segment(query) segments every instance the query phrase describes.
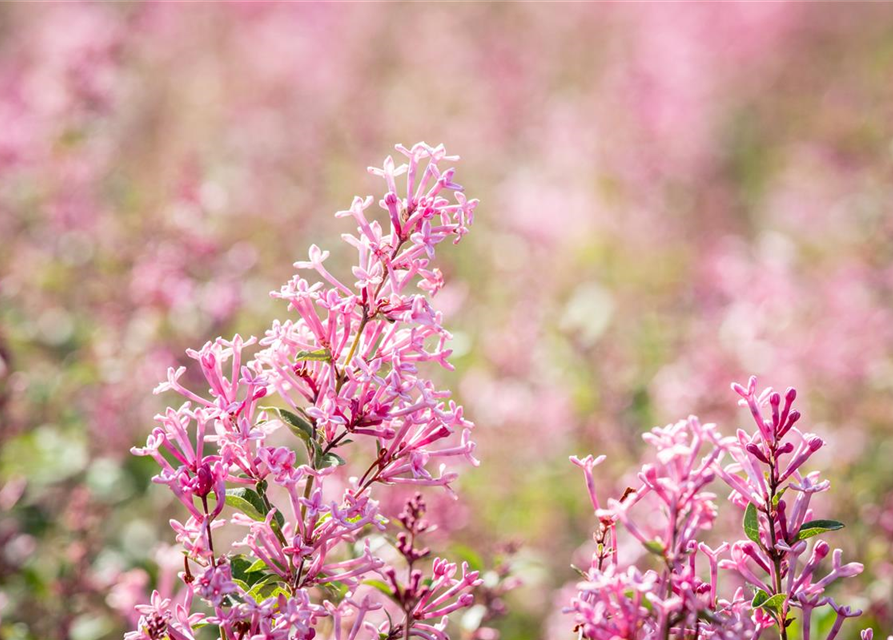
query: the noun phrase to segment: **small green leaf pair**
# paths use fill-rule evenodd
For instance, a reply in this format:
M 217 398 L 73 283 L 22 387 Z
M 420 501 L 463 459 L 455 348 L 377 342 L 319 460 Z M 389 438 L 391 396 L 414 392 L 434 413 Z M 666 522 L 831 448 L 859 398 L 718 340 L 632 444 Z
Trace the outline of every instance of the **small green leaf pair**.
M 800 528 L 794 538 L 794 541 L 805 540 L 820 534 L 841 529 L 846 525 L 838 521 L 824 519 L 822 520 L 815 520 L 804 523 Z M 746 536 L 752 541 L 761 545 L 760 534 L 760 529 L 757 509 L 753 503 L 749 503 L 745 511 L 743 526 Z
M 776 614 L 780 614 L 786 600 L 786 594 L 776 594 L 771 596 L 762 589 L 757 589 L 751 604 L 754 609 L 765 609 Z

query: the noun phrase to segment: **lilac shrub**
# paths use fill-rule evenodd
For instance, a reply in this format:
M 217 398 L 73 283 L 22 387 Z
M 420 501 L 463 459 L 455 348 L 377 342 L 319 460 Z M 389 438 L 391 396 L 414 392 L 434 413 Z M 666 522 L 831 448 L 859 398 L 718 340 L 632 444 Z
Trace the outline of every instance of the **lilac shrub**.
M 446 639 L 447 615 L 473 603 L 472 591 L 482 583 L 477 572 L 439 557 L 427 564 L 428 549 L 415 546 L 426 527 L 423 498 L 412 497 L 400 518 L 394 554 L 380 544 L 396 526 L 385 517 L 374 494 L 387 486 L 440 487 L 448 491 L 457 476 L 450 463 L 461 458 L 473 464 L 472 423 L 464 418 L 462 409 L 421 372 L 420 365 L 433 362 L 449 369 L 449 334 L 429 299 L 443 286 L 443 274 L 430 264 L 437 245 L 451 236 L 457 243 L 469 229 L 477 202 L 465 198 L 450 169 L 441 171 L 439 164 L 459 158 L 421 142 L 410 148 L 396 146 L 408 162 L 397 167 L 391 158 L 369 172 L 384 179 L 387 191 L 378 204 L 387 214 L 387 228 L 366 216 L 373 199 L 356 198 L 348 210 L 336 213 L 357 223 L 357 234 L 341 236 L 358 253 L 353 283 L 345 283 L 324 266 L 329 253 L 311 245 L 309 259 L 294 266 L 318 275 L 316 283 L 297 275 L 272 296 L 285 300 L 296 318 L 273 322 L 251 358 L 247 352 L 255 339 L 218 339 L 189 354 L 209 387 L 206 395 L 181 383 L 186 368 L 172 369 L 155 392 L 174 391 L 187 399 L 181 406 L 168 408 L 137 455 L 152 456 L 162 469 L 152 480 L 168 487 L 186 509 L 187 520 L 170 522 L 183 551 L 182 592 L 177 603 L 154 592 L 129 639 L 192 639 L 205 624 L 217 627 L 221 639 L 275 638 L 308 640 L 319 637 L 349 640 L 360 637 Z M 298 447 L 273 444 L 286 431 Z M 397 178 L 405 175 L 405 192 L 398 192 Z M 244 536 L 229 548 L 223 540 Z
M 696 638 L 758 639 L 765 632 L 785 640 L 796 618 L 804 640 L 810 640 L 812 612 L 819 607 L 832 607 L 837 617 L 825 640 L 836 638 L 845 620 L 862 612 L 837 603 L 825 590 L 832 582 L 862 573 L 862 564 L 843 562 L 841 549 L 832 550 L 822 536 L 845 526 L 838 521 L 815 518 L 811 503 L 814 495 L 829 489 L 829 481 L 820 479 L 818 472 L 804 472 L 804 465 L 825 442 L 819 437 L 796 428 L 801 415 L 793 406 L 797 391 L 789 388 L 783 395 L 768 389 L 757 395 L 755 377 L 745 386 L 731 385 L 751 413 L 756 426 L 752 433 L 739 428 L 735 437 L 722 437 L 714 424 L 703 424 L 695 417 L 653 430 L 642 437 L 655 449 L 654 462 L 645 464 L 638 474 L 639 486 L 602 505 L 596 494 L 593 470 L 605 457 L 570 458 L 582 470 L 599 525 L 594 534 L 595 553 L 566 612 L 574 614 L 579 636 L 590 640 Z M 729 501 L 742 510 L 745 539 L 710 547 L 703 539 L 717 519 L 716 494 L 709 490 L 715 478 L 724 481 L 732 490 Z M 617 528 L 618 523 L 657 561 L 654 569 L 625 564 L 618 555 Z M 728 577 L 729 588 L 720 590 L 720 576 Z

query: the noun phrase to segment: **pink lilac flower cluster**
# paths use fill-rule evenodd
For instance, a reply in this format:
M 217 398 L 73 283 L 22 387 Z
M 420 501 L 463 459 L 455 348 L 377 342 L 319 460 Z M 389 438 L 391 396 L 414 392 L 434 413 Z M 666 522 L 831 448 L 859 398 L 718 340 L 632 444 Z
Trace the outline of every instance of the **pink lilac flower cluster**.
M 186 522 L 170 521 L 183 551 L 184 602 L 175 605 L 155 592 L 149 605 L 141 606 L 138 626 L 127 639 L 192 639 L 200 625 L 218 626 L 221 639 L 345 639 L 369 636 L 446 639 L 447 614 L 472 604 L 471 592 L 481 583 L 477 573 L 437 557 L 427 578 L 420 561 L 429 553 L 412 545 L 424 528 L 422 498 L 413 498 L 400 520 L 404 529 L 395 546 L 410 568 L 405 585 L 380 555 L 370 535 L 390 528 L 373 495 L 375 487 L 400 484 L 446 488 L 457 476 L 448 462 L 463 458 L 473 464 L 472 423 L 464 418 L 462 409 L 420 372 L 420 364 L 433 361 L 449 369 L 449 335 L 429 298 L 443 286 L 442 272 L 430 265 L 436 245 L 451 236 L 457 243 L 469 228 L 477 201 L 465 198 L 450 169 L 442 171 L 438 164 L 459 159 L 422 142 L 410 148 L 396 146 L 408 163 L 398 166 L 388 156 L 382 168 L 369 171 L 385 180 L 387 191 L 379 204 L 390 219 L 387 228 L 366 215 L 373 198 L 355 199 L 350 209 L 336 214 L 356 221 L 358 234 L 342 237 L 358 253 L 352 284 L 340 280 L 323 265 L 329 253 L 312 245 L 308 260 L 294 266 L 317 273 L 318 283 L 297 275 L 273 296 L 285 300 L 298 317 L 273 324 L 259 343 L 260 350 L 250 360 L 245 352 L 255 339 L 216 340 L 189 354 L 209 386 L 207 397 L 181 384 L 185 369 L 171 370 L 156 392 L 173 390 L 187 399 L 179 408 L 168 408 L 138 454 L 152 456 L 162 468 L 153 481 L 167 486 L 189 512 Z M 384 581 L 393 586 L 390 595 L 403 612 L 403 621 L 380 620 L 372 613 L 383 608 L 362 586 Z M 233 549 L 220 548 L 219 528 L 245 532 Z M 299 447 L 274 445 L 274 434 L 287 429 Z M 397 177 L 406 175 L 405 193 L 398 192 Z M 229 519 L 223 518 L 225 505 L 235 508 Z M 408 290 L 416 282 L 422 292 Z
M 739 428 L 736 437 L 722 438 L 714 424 L 701 424 L 695 416 L 642 436 L 656 451 L 654 462 L 645 464 L 638 474 L 639 486 L 602 506 L 596 494 L 593 470 L 605 457 L 570 458 L 582 470 L 599 525 L 594 534 L 595 551 L 567 611 L 574 614 L 580 636 L 591 640 L 697 638 L 756 639 L 772 628 L 784 640 L 796 617 L 804 639 L 809 640 L 812 610 L 830 605 L 837 617 L 825 640 L 836 638 L 845 620 L 862 612 L 837 603 L 825 590 L 834 581 L 861 573 L 860 563 L 843 563 L 841 549 L 834 550 L 818 536 L 844 527 L 834 520 L 813 519 L 812 495 L 829 489 L 829 481 L 819 479 L 818 472 L 803 473 L 802 467 L 824 443 L 820 437 L 796 429 L 800 414 L 793 406 L 797 391 L 789 388 L 783 395 L 768 389 L 757 395 L 755 377 L 746 386 L 732 385 L 752 414 L 757 429 L 751 433 Z M 733 489 L 729 500 L 743 510 L 745 539 L 711 548 L 703 539 L 717 519 L 716 495 L 708 487 L 718 477 Z M 653 569 L 625 565 L 618 556 L 617 522 L 657 560 Z M 736 576 L 729 581 L 735 588 L 728 593 L 719 591 L 720 569 Z M 830 551 L 830 568 L 819 568 Z M 727 454 L 732 462 L 722 463 Z

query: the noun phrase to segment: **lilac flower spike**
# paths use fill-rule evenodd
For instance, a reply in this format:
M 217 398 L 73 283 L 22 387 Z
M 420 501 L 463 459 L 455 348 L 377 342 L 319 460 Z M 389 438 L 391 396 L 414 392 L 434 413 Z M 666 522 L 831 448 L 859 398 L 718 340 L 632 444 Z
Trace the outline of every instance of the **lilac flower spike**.
M 827 490 L 830 485 L 828 481 L 819 481 L 817 471 L 802 476 L 800 470 L 825 443 L 819 436 L 801 433 L 795 426 L 801 415 L 793 406 L 797 391 L 790 387 L 783 396 L 769 388 L 756 395 L 756 377 L 751 377 L 746 387 L 733 383 L 732 388 L 741 398 L 740 403 L 748 408 L 758 430 L 741 438 L 738 443 L 729 447 L 728 452 L 735 462 L 723 468 L 717 463 L 717 471 L 733 490 L 733 495 L 746 495 L 744 526 L 749 541 L 735 543 L 749 545 L 754 562 L 752 572 L 743 561 L 727 567 L 735 570 L 758 591 L 754 599 L 769 603 L 762 606 L 770 615 L 770 623 L 778 626 L 780 638 L 787 638 L 787 627 L 792 608 L 800 608 L 803 627 L 809 629 L 809 618 L 813 609 L 834 602 L 822 598 L 826 586 L 839 578 L 851 577 L 863 571 L 860 563 L 842 564 L 840 549 L 833 553 L 833 570 L 820 580 L 814 581 L 814 572 L 829 550 L 826 542 L 812 540 L 813 551 L 798 574 L 798 560 L 806 551 L 810 540 L 822 534 L 842 528 L 844 524 L 831 520 L 811 520 L 810 499 L 813 494 Z M 792 506 L 788 501 L 793 493 L 797 494 Z M 859 615 L 847 609 L 847 617 Z M 749 470 L 744 476 L 738 475 L 741 469 Z M 834 630 L 828 639 L 836 637 Z M 753 571 L 763 574 L 757 578 Z
M 732 384 L 757 427 L 752 433 L 740 429 L 734 438 L 721 438 L 713 425 L 702 425 L 695 417 L 649 432 L 642 437 L 654 448 L 653 460 L 643 466 L 638 476 L 639 486 L 628 488 L 620 499 L 610 499 L 605 509 L 596 496 L 593 469 L 605 456 L 570 459 L 583 470 L 588 492 L 600 525 L 593 535 L 596 545 L 592 562 L 566 611 L 575 615 L 579 637 L 591 640 L 696 638 L 757 639 L 767 630 L 775 627 L 781 640 L 786 640 L 792 608 L 799 608 L 804 640 L 810 640 L 811 612 L 817 607 L 832 606 L 838 617 L 825 640 L 835 640 L 846 618 L 858 616 L 861 612 L 838 604 L 824 593 L 833 582 L 859 574 L 863 569 L 860 563 L 844 563 L 839 549 L 831 553 L 830 545 L 816 537 L 844 526 L 833 520 L 811 520 L 810 497 L 830 487 L 813 472 L 803 475 L 801 469 L 824 443 L 818 436 L 803 434 L 795 426 L 801 414 L 792 407 L 797 393 L 791 388 L 783 396 L 768 389 L 757 395 L 756 378 L 751 378 L 747 386 Z M 732 487 L 730 501 L 744 510 L 745 539 L 712 548 L 700 539 L 716 518 L 715 495 L 707 489 L 716 476 Z M 647 571 L 623 566 L 617 554 L 617 522 L 650 553 L 658 557 L 658 568 Z M 749 585 L 750 593 L 739 587 L 731 594 L 721 593 L 720 569 L 733 571 Z M 709 579 L 705 582 L 697 566 L 698 555 L 707 559 Z M 819 571 L 829 553 L 832 557 L 830 571 Z M 729 454 L 732 463 L 722 464 L 722 457 Z M 870 640 L 873 632 L 866 630 L 861 637 Z M 792 504 L 784 499 L 796 494 Z
M 391 637 L 447 638 L 444 617 L 473 603 L 472 591 L 482 582 L 476 573 L 442 559 L 433 560 L 432 577 L 425 579 L 427 553 L 412 546 L 424 529 L 417 521 L 424 508 L 421 496 L 416 498 L 410 532 L 398 545 L 409 571 L 405 584 L 373 548 L 367 535 L 389 528 L 372 493 L 379 487 L 401 484 L 450 488 L 457 475 L 452 466 L 463 459 L 474 466 L 472 428 L 461 408 L 421 372 L 427 362 L 450 369 L 450 335 L 429 299 L 443 286 L 443 275 L 430 265 L 438 245 L 447 238 L 461 239 L 471 225 L 477 200 L 467 200 L 453 181 L 454 169 L 441 170 L 439 163 L 456 160 L 442 148 L 420 143 L 410 148 L 396 147 L 409 161 L 397 168 L 390 157 L 372 173 L 385 179 L 384 226 L 370 212 L 374 198 L 355 198 L 350 208 L 335 215 L 353 219 L 357 232 L 342 237 L 358 256 L 350 282 L 326 265 L 331 253 L 314 245 L 296 268 L 315 277 L 297 275 L 272 296 L 286 301 L 295 318 L 273 322 L 252 358 L 246 351 L 256 340 L 218 339 L 186 354 L 195 361 L 208 389 L 193 392 L 181 383 L 186 368 L 172 369 L 155 392 L 176 391 L 187 402 L 162 414 L 145 447 L 132 449 L 134 454 L 151 456 L 162 468 L 154 481 L 167 486 L 188 511 L 188 521 L 170 521 L 184 552 L 183 603 L 176 606 L 155 594 L 128 640 L 191 639 L 199 622 L 216 626 L 222 639 L 312 640 L 324 628 L 336 639 L 364 638 L 381 633 Z M 370 619 L 383 604 L 357 591 L 368 581 L 390 580 L 395 587 L 389 598 L 404 612 L 404 620 L 383 623 Z M 214 531 L 229 524 L 245 532 L 235 552 L 221 547 Z M 269 437 L 278 430 L 291 431 L 295 446 L 274 446 Z M 214 612 L 210 617 L 188 613 L 196 596 Z M 227 523 L 222 517 L 225 504 L 236 510 Z M 362 466 L 354 469 L 354 451 L 361 451 Z M 407 176 L 402 194 L 397 178 Z M 338 472 L 346 464 L 355 474 Z

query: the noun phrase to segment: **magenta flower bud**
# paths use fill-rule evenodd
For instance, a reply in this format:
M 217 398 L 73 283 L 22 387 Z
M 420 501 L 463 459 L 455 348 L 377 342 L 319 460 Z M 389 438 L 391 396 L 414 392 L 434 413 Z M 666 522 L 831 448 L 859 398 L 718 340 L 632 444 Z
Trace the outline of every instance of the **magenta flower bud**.
M 788 540 L 789 536 L 786 517 L 786 504 L 784 500 L 780 500 L 777 509 L 778 519 L 778 523 L 782 540 Z
M 786 442 L 785 444 L 778 448 L 777 453 L 781 455 L 791 453 L 793 452 L 795 448 L 793 442 Z
M 815 556 L 818 560 L 824 559 L 830 551 L 830 545 L 822 539 L 815 546 L 813 552 Z
M 800 419 L 801 415 L 798 410 L 793 410 L 795 411 L 791 411 L 784 426 L 782 428 L 779 433 L 779 437 L 783 436 L 793 427 L 796 422 Z
M 761 449 L 756 443 L 750 443 L 745 446 L 746 450 L 757 458 L 765 464 L 769 464 L 769 460 L 763 453 Z
M 799 447 L 797 453 L 791 460 L 788 466 L 780 477 L 780 481 L 784 481 L 809 459 L 812 455 L 816 451 L 824 445 L 824 441 L 820 438 L 812 434 L 806 434 L 804 444 Z
M 779 409 L 781 400 L 781 396 L 777 392 L 773 392 L 770 396 L 769 400 L 771 406 L 773 431 L 777 434 L 781 425 L 780 418 L 780 413 Z
M 196 475 L 195 494 L 201 497 L 206 497 L 211 491 L 213 487 L 214 481 L 210 466 L 206 461 L 197 470 Z

